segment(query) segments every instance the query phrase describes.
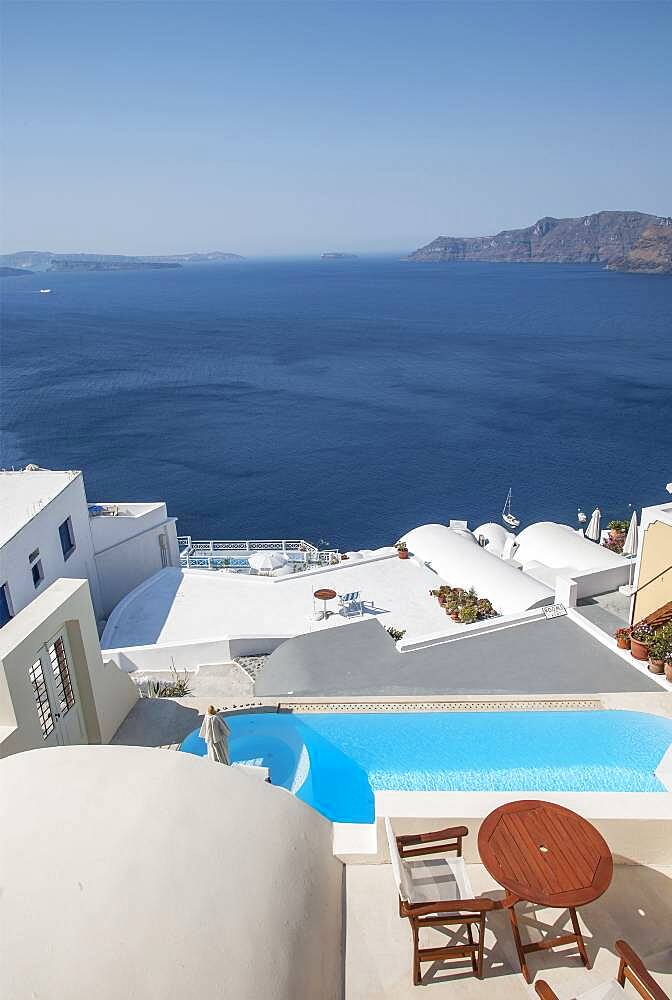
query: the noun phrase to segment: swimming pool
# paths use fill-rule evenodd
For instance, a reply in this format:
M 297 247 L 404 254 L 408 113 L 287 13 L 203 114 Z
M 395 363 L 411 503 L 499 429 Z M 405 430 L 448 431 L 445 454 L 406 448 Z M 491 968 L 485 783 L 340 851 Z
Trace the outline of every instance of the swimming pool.
M 672 720 L 642 713 L 625 711 L 540 712 L 394 713 L 240 713 L 227 719 L 231 729 L 231 760 L 269 766 L 272 783 L 286 787 L 331 820 L 342 822 L 373 822 L 375 790 L 492 791 L 667 791 L 654 772 L 672 741 Z M 204 756 L 206 746 L 196 730 L 185 739 L 180 750 Z

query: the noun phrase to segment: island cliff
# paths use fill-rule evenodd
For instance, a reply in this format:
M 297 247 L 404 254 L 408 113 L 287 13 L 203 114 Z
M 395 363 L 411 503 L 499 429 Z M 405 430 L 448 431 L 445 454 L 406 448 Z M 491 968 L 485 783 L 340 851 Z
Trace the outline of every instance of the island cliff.
M 440 237 L 409 255 L 406 260 L 447 262 L 462 261 L 545 262 L 566 263 L 601 263 L 616 269 L 647 271 L 666 273 L 672 270 L 669 263 L 669 247 L 672 230 L 672 218 L 663 218 L 637 212 L 606 211 L 582 217 L 561 219 L 544 217 L 531 226 L 521 229 L 503 231 L 493 236 L 479 237 Z M 642 239 L 648 240 L 637 249 Z

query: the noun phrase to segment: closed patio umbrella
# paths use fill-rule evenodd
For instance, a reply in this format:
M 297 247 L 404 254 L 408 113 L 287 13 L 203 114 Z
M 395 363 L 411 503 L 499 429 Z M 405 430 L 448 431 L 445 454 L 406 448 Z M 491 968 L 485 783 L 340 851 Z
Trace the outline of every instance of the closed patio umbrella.
M 217 715 L 214 706 L 209 706 L 204 718 L 199 734 L 206 743 L 207 747 L 207 756 L 212 761 L 228 765 L 230 761 L 228 750 L 228 741 L 230 730 L 225 720 Z
M 599 508 L 595 508 L 585 532 L 585 537 L 593 541 L 598 542 L 600 539 L 600 529 L 601 513 Z
M 636 511 L 633 511 L 623 548 L 623 555 L 631 559 L 634 567 L 634 557 L 636 556 L 638 548 L 638 521 Z M 631 575 L 630 584 L 632 584 L 632 573 Z
M 249 565 L 254 569 L 258 571 L 268 571 L 277 569 L 287 564 L 289 560 L 284 553 L 277 551 L 262 551 L 249 556 L 248 561 Z

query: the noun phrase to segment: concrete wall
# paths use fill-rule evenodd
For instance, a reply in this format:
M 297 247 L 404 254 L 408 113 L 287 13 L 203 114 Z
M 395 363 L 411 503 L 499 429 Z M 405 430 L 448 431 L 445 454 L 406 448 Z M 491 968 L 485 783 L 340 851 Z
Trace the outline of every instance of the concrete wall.
M 74 1000 L 185 1000 L 200 997 L 242 1000 L 340 1000 L 343 996 L 343 866 L 332 854 L 332 824 L 287 792 L 246 774 L 190 755 L 133 747 L 84 747 L 32 752 L 0 762 L 0 825 L 3 851 L 12 864 L 5 866 L 0 904 L 0 995 L 8 1000 L 31 1000 L 35 997 Z
M 58 578 L 89 579 L 93 602 L 98 615 L 102 611 L 98 576 L 89 524 L 88 507 L 81 473 L 77 473 L 61 492 L 36 512 L 30 521 L 0 549 L 0 584 L 7 582 L 15 615 L 43 592 Z M 75 549 L 66 560 L 63 554 L 58 528 L 67 517 L 71 518 Z M 28 555 L 39 547 L 44 578 L 37 588 L 34 587 Z
M 236 636 L 200 641 L 157 644 L 119 648 L 104 649 L 104 658 L 113 662 L 124 672 L 165 670 L 173 666 L 178 670 L 189 669 L 199 666 L 225 663 L 239 656 L 253 656 L 270 654 L 291 636 Z
M 656 519 L 645 528 L 639 558 L 639 572 L 635 582 L 639 592 L 635 594 L 633 621 L 637 622 L 654 612 L 672 599 L 672 544 L 672 524 Z M 646 586 L 649 581 L 654 581 Z
M 0 727 L 4 727 L 0 744 L 0 757 L 35 748 L 57 746 L 59 742 L 59 726 L 45 740 L 42 735 L 36 708 L 33 688 L 27 671 L 55 635 L 64 633 L 69 647 L 69 665 L 74 677 L 78 694 L 75 710 L 80 713 L 83 740 L 90 743 L 108 743 L 138 697 L 135 684 L 112 663 L 103 664 L 97 634 L 96 624 L 87 581 L 61 579 L 50 586 L 0 630 Z
M 163 568 L 160 543 L 160 535 L 165 537 L 167 565 L 180 566 L 175 522 L 175 518 L 168 518 L 165 503 L 153 504 L 120 504 L 120 516 L 97 516 L 90 521 L 101 590 L 101 616 L 107 617 L 120 600 L 138 585 Z

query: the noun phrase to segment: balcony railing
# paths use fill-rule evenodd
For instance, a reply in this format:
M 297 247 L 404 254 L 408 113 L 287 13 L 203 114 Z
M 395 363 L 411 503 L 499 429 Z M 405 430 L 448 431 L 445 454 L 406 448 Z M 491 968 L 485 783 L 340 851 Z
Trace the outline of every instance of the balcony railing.
M 286 555 L 294 570 L 298 571 L 336 563 L 341 559 L 338 549 L 320 549 L 313 544 L 302 539 L 193 540 L 191 536 L 178 536 L 181 567 L 217 570 L 225 569 L 231 572 L 250 573 L 248 558 L 251 554 L 264 551 L 280 552 Z

